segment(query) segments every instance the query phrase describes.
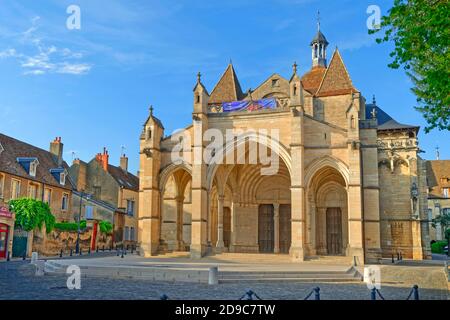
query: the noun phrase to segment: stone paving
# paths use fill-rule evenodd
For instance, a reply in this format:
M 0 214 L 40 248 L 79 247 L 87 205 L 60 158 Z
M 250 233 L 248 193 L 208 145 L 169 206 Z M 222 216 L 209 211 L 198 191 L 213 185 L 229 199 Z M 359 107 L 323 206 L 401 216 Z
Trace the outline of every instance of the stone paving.
M 48 275 L 41 277 L 34 276 L 34 266 L 27 261 L 0 262 L 0 300 L 12 299 L 27 300 L 41 299 L 84 300 L 96 299 L 100 300 L 159 299 L 161 294 L 166 294 L 169 298 L 174 300 L 183 299 L 189 300 L 204 299 L 209 300 L 222 299 L 237 300 L 244 294 L 247 289 L 251 289 L 263 299 L 286 300 L 302 300 L 314 287 L 319 286 L 321 290 L 321 299 L 327 299 L 339 300 L 360 299 L 365 300 L 370 299 L 370 292 L 364 284 L 330 283 L 276 283 L 272 282 L 264 283 L 247 283 L 243 282 L 222 284 L 215 286 L 209 286 L 205 284 L 167 283 L 140 280 L 115 279 L 107 278 L 82 278 L 80 290 L 69 290 L 66 286 L 66 275 Z M 381 288 L 381 292 L 387 300 L 394 299 L 405 300 L 411 288 L 403 286 L 386 285 Z M 420 288 L 420 299 L 448 299 L 448 291 L 443 289 L 426 289 Z

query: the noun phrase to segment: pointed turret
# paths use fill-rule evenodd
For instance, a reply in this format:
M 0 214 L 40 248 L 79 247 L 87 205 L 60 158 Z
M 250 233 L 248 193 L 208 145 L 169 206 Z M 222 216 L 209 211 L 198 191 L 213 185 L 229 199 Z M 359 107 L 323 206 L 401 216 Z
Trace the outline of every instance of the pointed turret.
M 303 89 L 302 85 L 301 80 L 297 73 L 297 67 L 298 67 L 296 62 L 294 62 L 293 67 L 293 74 L 291 78 L 289 83 L 290 87 L 290 106 L 293 107 L 303 106 Z
M 214 104 L 242 100 L 244 96 L 238 79 L 232 63 L 230 62 L 225 71 L 222 75 L 220 79 L 212 91 L 210 96 L 209 103 Z
M 209 100 L 209 95 L 207 90 L 201 81 L 201 74 L 202 73 L 198 72 L 197 77 L 197 82 L 195 87 L 194 88 L 194 114 L 204 113 L 205 114 L 207 113 L 207 109 Z
M 320 13 L 318 13 L 317 32 L 317 33 L 311 42 L 310 45 L 312 49 L 312 55 L 313 67 L 321 66 L 326 68 L 327 64 L 326 55 L 326 50 L 329 43 L 324 35 L 320 30 Z

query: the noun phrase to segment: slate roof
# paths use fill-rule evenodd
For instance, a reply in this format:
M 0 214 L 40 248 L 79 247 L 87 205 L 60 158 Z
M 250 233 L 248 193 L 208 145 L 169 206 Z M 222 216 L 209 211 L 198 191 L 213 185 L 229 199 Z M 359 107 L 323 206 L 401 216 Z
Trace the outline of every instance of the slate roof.
M 311 42 L 310 45 L 314 45 L 313 44 L 318 42 L 321 43 L 325 43 L 327 45 L 329 44 L 326 38 L 320 30 L 319 29 L 317 33 Z
M 126 171 L 119 167 L 114 166 L 109 164 L 108 167 L 108 172 L 117 182 L 123 188 L 135 191 L 139 191 L 139 178 L 136 176 Z
M 11 137 L 5 135 L 0 133 L 0 143 L 5 151 L 0 153 L 0 171 L 31 180 L 43 183 L 47 185 L 58 187 L 71 190 L 75 188 L 71 181 L 68 174 L 64 186 L 60 184 L 50 172 L 50 170 L 58 168 L 57 157 L 48 151 L 39 148 Z M 29 158 L 37 158 L 39 163 L 37 168 L 35 177 L 31 177 L 17 161 L 18 157 Z M 69 168 L 66 162 L 63 162 L 62 167 L 68 171 Z
M 373 104 L 366 104 L 366 119 L 370 119 L 372 117 L 371 113 L 374 107 L 375 107 L 377 113 L 378 129 L 379 131 L 388 130 L 414 129 L 418 131 L 421 128 L 418 126 L 416 126 L 404 124 L 399 123 L 379 107 Z
M 225 102 L 229 102 L 242 100 L 244 97 L 240 84 L 235 71 L 233 65 L 230 63 L 221 77 L 219 81 L 214 88 L 211 93 L 209 100 L 209 104 L 215 104 Z
M 427 176 L 427 182 L 430 189 L 428 198 L 444 198 L 442 192 L 442 188 L 446 187 L 450 189 L 450 160 L 433 160 L 426 162 Z

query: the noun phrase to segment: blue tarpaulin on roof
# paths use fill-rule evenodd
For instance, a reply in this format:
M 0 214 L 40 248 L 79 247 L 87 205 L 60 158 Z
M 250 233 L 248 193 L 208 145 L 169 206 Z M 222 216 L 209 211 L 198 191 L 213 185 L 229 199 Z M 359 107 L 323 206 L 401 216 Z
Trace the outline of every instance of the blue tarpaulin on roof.
M 263 109 L 275 109 L 277 106 L 276 99 L 274 98 L 267 98 L 269 99 L 265 99 L 250 101 L 245 100 L 243 101 L 238 101 L 226 103 L 222 103 L 222 106 L 223 112 L 244 111 L 245 110 L 249 111 L 253 111 Z

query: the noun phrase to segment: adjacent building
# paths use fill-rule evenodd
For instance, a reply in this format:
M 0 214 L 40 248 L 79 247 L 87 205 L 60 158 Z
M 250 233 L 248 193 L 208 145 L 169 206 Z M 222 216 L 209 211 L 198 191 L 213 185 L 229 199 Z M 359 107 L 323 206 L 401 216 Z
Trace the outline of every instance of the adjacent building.
M 13 256 L 22 256 L 24 252 L 29 252 L 32 248 L 33 235 L 18 229 L 14 230 L 14 215 L 8 211 L 8 204 L 10 200 L 25 197 L 41 200 L 49 204 L 52 213 L 58 221 L 72 221 L 71 204 L 73 185 L 68 175 L 68 166 L 63 159 L 63 145 L 60 136 L 50 143 L 49 152 L 0 133 L 0 258 L 4 258 L 9 253 Z
M 108 151 L 104 148 L 103 153 L 99 153 L 91 161 L 87 163 L 76 158 L 69 170 L 69 173 L 76 186 L 76 190 L 90 195 L 91 199 L 101 201 L 108 204 L 114 208 L 114 241 L 116 244 L 135 245 L 137 240 L 137 215 L 139 196 L 138 197 L 139 185 L 139 178 L 128 171 L 128 158 L 124 155 L 121 156 L 119 166 L 110 165 Z
M 429 191 L 428 196 L 428 219 L 430 223 L 430 236 L 431 240 L 445 240 L 445 229 L 438 223 L 434 228 L 432 225 L 432 220 L 438 216 L 445 214 L 450 215 L 450 160 L 435 160 L 431 161 L 427 161 L 427 179 Z

